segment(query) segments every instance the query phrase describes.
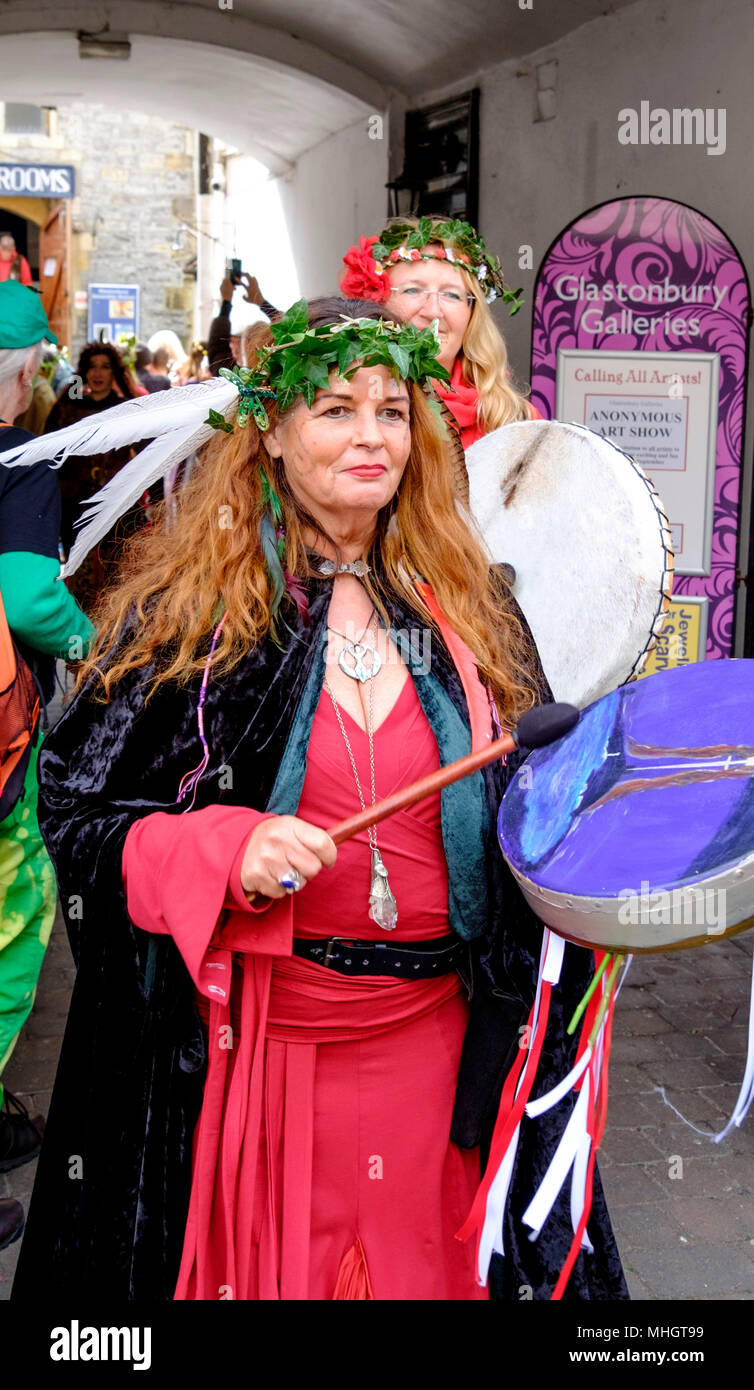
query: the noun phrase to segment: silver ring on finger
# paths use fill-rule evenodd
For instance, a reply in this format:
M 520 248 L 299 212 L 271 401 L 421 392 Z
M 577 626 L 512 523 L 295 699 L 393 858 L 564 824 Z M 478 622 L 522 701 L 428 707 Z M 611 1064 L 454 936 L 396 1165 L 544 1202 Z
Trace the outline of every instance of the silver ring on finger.
M 298 892 L 305 885 L 305 879 L 300 875 L 296 869 L 290 868 L 286 873 L 279 877 L 278 882 L 288 893 Z

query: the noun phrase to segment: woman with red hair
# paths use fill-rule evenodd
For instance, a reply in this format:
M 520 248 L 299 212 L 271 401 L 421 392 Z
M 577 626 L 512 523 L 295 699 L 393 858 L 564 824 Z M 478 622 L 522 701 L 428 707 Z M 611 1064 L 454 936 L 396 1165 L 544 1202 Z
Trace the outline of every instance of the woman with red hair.
M 180 496 L 177 526 L 162 509 L 153 529 L 132 539 L 121 578 L 97 612 L 98 643 L 80 671 L 78 692 L 40 758 L 40 821 L 58 876 L 79 972 L 14 1296 L 40 1298 L 40 1290 L 149 1300 L 486 1300 L 473 1243 L 455 1239 L 474 1201 L 503 1077 L 519 1046 L 535 992 L 541 930 L 501 858 L 494 829 L 498 803 L 515 765 L 497 762 L 336 846 L 325 828 L 491 741 L 493 713 L 507 727 L 549 696 L 537 655 L 515 602 L 457 507 L 447 450 L 421 385 L 444 375 L 433 332 L 384 320 L 371 303 L 336 300 L 296 305 L 257 342 L 252 365 L 177 393 L 168 431 L 129 466 L 131 482 L 172 464 L 189 443 L 175 437 L 190 408 L 214 436 Z M 522 1284 L 548 1299 L 573 1239 L 567 1204 L 535 1245 L 518 1220 L 558 1143 L 560 1120 L 546 1117 L 534 1127 L 524 1120 L 505 1231 L 505 1261 L 492 1273 L 489 1296 L 517 1301 Z M 597 1181 L 589 1253 L 578 1256 L 568 1291 L 575 1298 L 625 1297 L 625 1285 Z M 559 1077 L 574 1064 L 566 1024 L 589 979 L 588 957 L 573 947 L 552 1010 L 548 1058 Z M 137 438 L 162 411 L 149 399 L 119 414 Z M 81 1179 L 70 1178 L 70 1154 L 80 1156 Z

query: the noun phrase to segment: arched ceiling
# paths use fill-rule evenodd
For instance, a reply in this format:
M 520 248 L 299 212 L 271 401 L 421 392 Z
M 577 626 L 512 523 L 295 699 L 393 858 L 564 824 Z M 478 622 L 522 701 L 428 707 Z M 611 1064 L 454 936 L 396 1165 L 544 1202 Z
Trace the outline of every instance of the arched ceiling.
M 210 134 L 256 157 L 275 174 L 285 171 L 302 152 L 374 109 L 341 89 L 305 76 L 301 71 L 233 50 L 189 40 L 131 36 L 132 51 L 130 61 L 80 59 L 75 35 L 49 33 L 38 36 L 24 35 L 0 40 L 0 94 L 3 100 L 62 107 L 74 101 L 98 103 L 158 116 Z
M 224 138 L 280 171 L 306 149 L 369 113 L 383 111 L 393 91 L 409 99 L 432 87 L 461 81 L 485 66 L 535 50 L 592 19 L 635 2 L 625 0 L 531 0 L 531 8 L 521 9 L 515 0 L 391 0 L 109 0 L 0 0 L 0 99 L 60 106 L 69 100 L 101 101 L 164 116 Z M 132 46 L 128 61 L 79 58 L 78 32 L 128 36 Z

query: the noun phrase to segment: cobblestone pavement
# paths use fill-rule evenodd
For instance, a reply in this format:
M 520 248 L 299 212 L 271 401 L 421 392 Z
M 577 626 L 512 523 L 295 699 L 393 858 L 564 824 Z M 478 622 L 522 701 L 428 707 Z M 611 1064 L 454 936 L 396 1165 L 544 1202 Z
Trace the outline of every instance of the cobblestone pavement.
M 609 1112 L 599 1164 L 632 1298 L 646 1300 L 750 1300 L 754 1294 L 754 1113 L 720 1145 L 713 1145 L 686 1127 L 663 1101 L 656 1088 L 664 1085 L 669 1100 L 701 1129 L 719 1129 L 731 1112 L 744 1070 L 754 932 L 697 950 L 635 959 L 618 1002 L 613 1035 Z M 43 968 L 35 1007 L 6 1073 L 7 1085 L 35 1110 L 47 1111 L 74 974 L 60 911 Z M 13 1195 L 28 1205 L 36 1162 L 0 1176 L 0 1195 Z M 9 1297 L 20 1241 L 0 1253 L 0 1301 Z
M 4 1073 L 3 1080 L 8 1089 L 22 1099 L 32 1114 L 47 1114 L 71 995 L 75 972 L 59 904 L 58 912 L 42 969 L 33 1009 Z M 0 1196 L 12 1196 L 21 1201 L 27 1211 L 37 1165 L 35 1160 L 7 1173 L 0 1173 Z M 21 1243 L 21 1239 L 0 1252 L 0 1301 L 8 1299 Z
M 664 1087 L 668 1101 L 699 1129 L 716 1131 L 728 1120 L 737 1097 L 745 1066 L 754 936 L 751 932 L 695 950 L 635 958 L 617 1004 L 613 1034 L 608 1115 L 600 1162 L 606 1196 L 633 1299 L 750 1300 L 754 1294 L 754 1112 L 719 1145 L 713 1144 L 686 1126 L 663 1101 L 657 1087 Z

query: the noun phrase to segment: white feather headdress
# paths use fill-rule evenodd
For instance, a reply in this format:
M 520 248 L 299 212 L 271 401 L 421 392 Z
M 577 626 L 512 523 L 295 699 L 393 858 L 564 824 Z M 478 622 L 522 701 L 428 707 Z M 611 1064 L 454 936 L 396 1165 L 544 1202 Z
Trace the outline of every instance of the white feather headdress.
M 12 467 L 43 462 L 58 468 L 68 457 L 104 453 L 148 439 L 152 442 L 136 457 L 124 466 L 108 483 L 88 500 L 79 523 L 81 527 L 60 577 L 72 576 L 89 552 L 108 532 L 145 490 L 214 436 L 216 426 L 206 423 L 211 409 L 230 422 L 239 403 L 239 391 L 230 380 L 215 379 L 131 399 L 55 432 L 35 438 L 15 448 L 0 453 L 0 463 Z

